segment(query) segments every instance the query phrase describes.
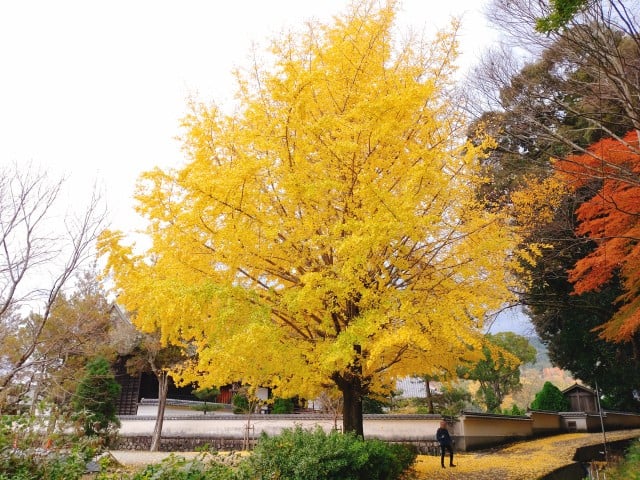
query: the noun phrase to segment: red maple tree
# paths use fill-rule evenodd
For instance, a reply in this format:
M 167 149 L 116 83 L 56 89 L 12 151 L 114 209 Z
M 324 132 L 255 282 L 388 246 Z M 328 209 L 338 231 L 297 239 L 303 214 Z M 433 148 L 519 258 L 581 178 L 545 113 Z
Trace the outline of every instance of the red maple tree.
M 624 293 L 617 299 L 620 307 L 614 317 L 600 327 L 602 338 L 618 342 L 629 341 L 640 329 L 640 152 L 637 131 L 632 131 L 620 140 L 607 138 L 599 141 L 590 146 L 585 154 L 569 156 L 555 163 L 556 172 L 575 188 L 595 186 L 595 194 L 576 210 L 578 223 L 576 233 L 594 241 L 597 246 L 590 254 L 576 262 L 574 268 L 569 271 L 569 280 L 573 283 L 576 294 L 599 290 L 617 274 L 621 280 Z

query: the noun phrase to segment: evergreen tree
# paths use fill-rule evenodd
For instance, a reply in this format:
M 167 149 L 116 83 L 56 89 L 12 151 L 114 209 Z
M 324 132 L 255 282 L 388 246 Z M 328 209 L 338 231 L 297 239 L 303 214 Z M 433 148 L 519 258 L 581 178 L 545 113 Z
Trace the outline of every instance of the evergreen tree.
M 563 396 L 561 391 L 554 385 L 550 381 L 546 381 L 541 391 L 537 393 L 534 400 L 531 405 L 532 410 L 554 411 L 556 412 L 569 410 L 569 401 Z
M 98 357 L 87 363 L 85 376 L 78 385 L 73 401 L 74 410 L 81 415 L 84 423 L 84 430 L 86 435 L 102 435 L 106 433 L 110 426 L 119 424 L 116 414 L 116 402 L 119 396 L 121 387 L 116 381 L 108 361 L 103 357 Z

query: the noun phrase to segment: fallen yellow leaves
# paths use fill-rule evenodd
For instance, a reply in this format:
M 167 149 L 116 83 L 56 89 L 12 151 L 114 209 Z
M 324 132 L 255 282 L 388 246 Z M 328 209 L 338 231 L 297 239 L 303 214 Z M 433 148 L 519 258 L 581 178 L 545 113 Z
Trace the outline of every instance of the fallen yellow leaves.
M 441 468 L 439 457 L 420 455 L 415 465 L 415 472 L 418 479 L 452 479 L 461 480 L 465 479 L 484 480 L 535 480 L 561 467 L 573 463 L 573 457 L 577 448 L 602 442 L 602 433 L 571 433 L 518 443 L 490 450 L 456 453 L 454 460 L 455 468 Z M 614 441 L 632 438 L 640 438 L 640 429 L 621 431 L 607 432 L 607 441 Z

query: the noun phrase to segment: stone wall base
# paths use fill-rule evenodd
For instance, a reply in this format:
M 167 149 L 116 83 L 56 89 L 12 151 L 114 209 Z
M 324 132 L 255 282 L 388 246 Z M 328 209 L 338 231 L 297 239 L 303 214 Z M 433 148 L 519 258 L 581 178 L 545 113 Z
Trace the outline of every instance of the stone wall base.
M 240 451 L 244 449 L 244 441 L 240 438 L 235 438 L 180 436 L 172 436 L 168 437 L 162 437 L 160 442 L 159 451 L 172 451 L 176 452 L 185 451 L 195 451 L 207 449 L 214 451 Z M 148 451 L 151 444 L 151 436 L 118 436 L 111 444 L 110 448 L 116 450 L 131 450 Z M 408 441 L 399 443 L 414 444 L 420 454 L 433 455 L 440 455 L 440 449 L 436 441 Z M 249 439 L 250 450 L 255 446 L 257 439 Z
M 161 437 L 159 451 L 195 451 L 207 449 L 214 451 L 238 451 L 243 450 L 243 439 L 237 438 L 203 437 L 171 436 L 171 437 Z M 151 436 L 118 436 L 111 444 L 111 449 L 122 450 L 135 450 L 148 451 L 151 444 Z M 251 446 L 255 445 L 255 440 L 249 440 Z

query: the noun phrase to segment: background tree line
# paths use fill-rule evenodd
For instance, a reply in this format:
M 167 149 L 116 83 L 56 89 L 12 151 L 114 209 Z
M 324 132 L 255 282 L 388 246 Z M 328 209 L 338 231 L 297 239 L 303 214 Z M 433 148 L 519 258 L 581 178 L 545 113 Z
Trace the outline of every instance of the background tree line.
M 487 16 L 503 34 L 504 42 L 485 56 L 470 79 L 483 102 L 469 103 L 478 125 L 484 125 L 498 142 L 483 165 L 491 180 L 480 194 L 490 208 L 514 208 L 514 215 L 529 230 L 525 243 L 542 255 L 535 263 L 522 265 L 529 284 L 519 295 L 541 338 L 548 345 L 552 361 L 592 386 L 598 383 L 616 408 L 638 410 L 639 313 L 638 302 L 638 218 L 640 214 L 640 171 L 638 137 L 640 130 L 640 40 L 637 15 L 639 5 L 632 1 L 558 2 L 498 1 L 491 2 Z

